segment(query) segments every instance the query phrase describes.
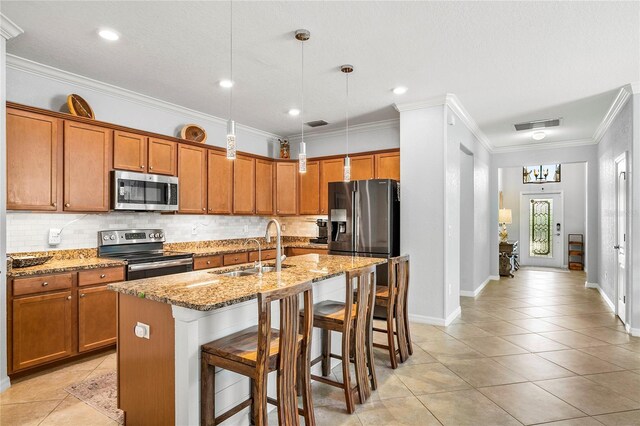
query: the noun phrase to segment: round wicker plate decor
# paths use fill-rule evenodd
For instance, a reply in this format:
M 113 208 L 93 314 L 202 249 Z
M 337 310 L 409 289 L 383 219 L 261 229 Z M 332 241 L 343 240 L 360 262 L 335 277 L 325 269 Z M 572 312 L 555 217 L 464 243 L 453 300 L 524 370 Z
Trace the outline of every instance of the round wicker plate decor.
M 69 110 L 72 115 L 88 118 L 94 119 L 95 117 L 94 113 L 92 109 L 88 103 L 80 96 L 76 94 L 70 94 L 67 98 L 67 103 Z
M 39 265 L 44 263 L 51 259 L 54 256 L 48 255 L 46 256 L 30 256 L 16 257 L 12 257 L 12 266 L 15 268 L 21 268 Z
M 181 130 L 181 138 L 186 140 L 203 143 L 206 141 L 207 137 L 206 131 L 201 126 L 194 124 L 186 124 Z

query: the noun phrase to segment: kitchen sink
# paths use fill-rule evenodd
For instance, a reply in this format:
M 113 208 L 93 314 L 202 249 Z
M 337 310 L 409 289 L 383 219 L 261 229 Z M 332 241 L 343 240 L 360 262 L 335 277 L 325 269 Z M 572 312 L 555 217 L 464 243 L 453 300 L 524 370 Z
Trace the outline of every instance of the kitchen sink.
M 251 268 L 226 272 L 221 272 L 213 271 L 208 273 L 222 276 L 233 277 L 240 277 L 257 275 L 259 273 L 259 269 L 256 267 Z M 265 273 L 276 272 L 276 266 L 262 266 L 262 272 Z M 282 265 L 282 269 L 286 269 L 291 265 Z

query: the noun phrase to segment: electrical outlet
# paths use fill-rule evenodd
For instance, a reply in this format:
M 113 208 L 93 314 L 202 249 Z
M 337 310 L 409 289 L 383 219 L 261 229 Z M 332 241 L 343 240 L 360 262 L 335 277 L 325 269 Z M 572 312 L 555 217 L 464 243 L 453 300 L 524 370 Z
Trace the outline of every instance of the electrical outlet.
M 150 337 L 150 326 L 147 324 L 139 322 L 138 321 L 136 325 L 134 328 L 134 332 L 137 337 L 142 338 L 149 339 Z
M 283 224 L 281 226 L 281 231 L 286 231 L 286 226 L 287 225 Z
M 56 228 L 52 228 L 49 230 L 48 243 L 48 244 L 53 246 L 57 245 L 61 243 L 61 229 Z
M 246 234 L 248 234 L 249 230 L 249 226 L 248 225 L 244 225 L 243 228 L 243 232 Z

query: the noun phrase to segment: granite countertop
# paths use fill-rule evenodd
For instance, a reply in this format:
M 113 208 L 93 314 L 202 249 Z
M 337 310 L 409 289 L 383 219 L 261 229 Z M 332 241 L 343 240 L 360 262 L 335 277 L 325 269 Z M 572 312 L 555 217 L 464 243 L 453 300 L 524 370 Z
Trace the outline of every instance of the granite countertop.
M 249 251 L 257 251 L 258 247 L 254 240 L 246 244 L 244 243 L 248 239 L 235 239 L 231 240 L 208 241 L 194 242 L 170 243 L 165 244 L 165 249 L 169 250 L 193 253 L 195 257 L 200 257 L 234 253 Z M 292 247 L 301 248 L 305 248 L 328 249 L 328 244 L 322 244 L 310 243 L 309 237 L 283 237 L 281 244 L 283 249 Z M 258 238 L 262 250 L 276 249 L 275 242 L 267 243 L 264 238 Z
M 201 311 L 208 311 L 250 300 L 256 297 L 259 291 L 292 285 L 308 281 L 316 282 L 340 275 L 347 271 L 367 266 L 385 263 L 387 259 L 359 257 L 309 254 L 287 258 L 280 273 L 268 272 L 261 276 L 227 277 L 212 272 L 222 272 L 246 268 L 253 265 L 248 265 L 204 270 L 138 280 L 109 284 L 108 289 L 129 295 L 137 296 L 151 300 Z

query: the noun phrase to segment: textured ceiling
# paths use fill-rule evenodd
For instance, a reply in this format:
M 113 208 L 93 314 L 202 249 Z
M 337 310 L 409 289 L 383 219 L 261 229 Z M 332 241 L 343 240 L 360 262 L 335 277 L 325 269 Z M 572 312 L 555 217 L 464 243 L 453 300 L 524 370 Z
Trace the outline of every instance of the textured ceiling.
M 350 79 L 352 124 L 398 117 L 392 103 L 416 102 L 449 92 L 456 94 L 495 147 L 531 143 L 530 133 L 518 134 L 513 130 L 512 123 L 562 116 L 564 121 L 543 142 L 591 138 L 620 86 L 640 80 L 640 2 L 257 2 L 234 2 L 234 117 L 243 124 L 282 135 L 300 133 L 300 119 L 286 115 L 289 108 L 300 107 L 300 45 L 292 36 L 296 28 L 308 28 L 312 38 L 305 46 L 306 72 L 305 121 L 323 119 L 331 123 L 327 129 L 343 125 L 345 106 L 345 78 L 337 68 L 345 62 L 356 67 Z M 24 29 L 26 33 L 8 42 L 9 53 L 224 118 L 228 117 L 228 92 L 218 86 L 218 80 L 229 77 L 229 2 L 127 2 L 31 2 L 2 1 L 2 12 Z M 107 43 L 95 34 L 99 27 L 111 27 L 121 34 L 120 41 Z M 410 88 L 403 96 L 395 96 L 390 90 L 399 84 Z

